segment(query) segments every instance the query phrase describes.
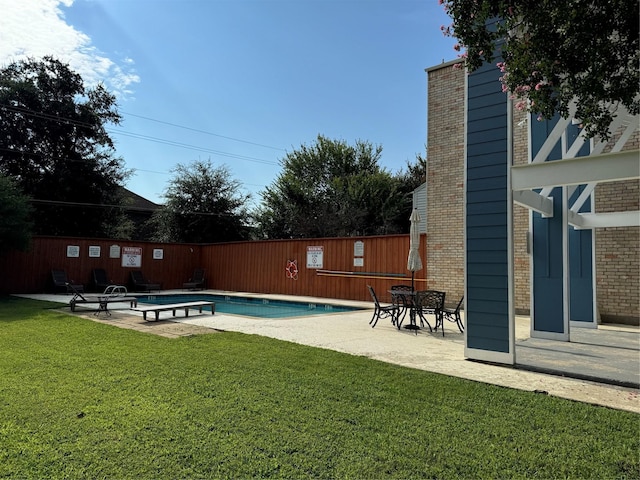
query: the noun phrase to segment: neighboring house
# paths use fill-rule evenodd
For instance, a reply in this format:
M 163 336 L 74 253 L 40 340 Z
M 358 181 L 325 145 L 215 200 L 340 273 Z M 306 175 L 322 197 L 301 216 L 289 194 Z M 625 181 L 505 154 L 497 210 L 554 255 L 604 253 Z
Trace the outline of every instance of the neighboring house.
M 414 209 L 418 209 L 421 217 L 421 221 L 419 225 L 419 230 L 421 234 L 427 233 L 427 186 L 426 181 L 412 192 L 412 204 Z
M 151 233 L 146 224 L 156 210 L 162 207 L 161 206 L 127 189 L 124 189 L 124 196 L 126 204 L 125 211 L 126 215 L 135 225 L 131 240 L 136 240 L 147 241 L 151 240 Z
M 429 154 L 427 163 L 426 216 L 425 223 L 428 227 L 427 244 L 427 288 L 447 291 L 448 302 L 459 298 L 465 292 L 465 181 L 467 177 L 465 170 L 466 143 L 469 137 L 465 124 L 469 119 L 466 111 L 468 80 L 465 70 L 452 67 L 460 61 L 453 61 L 426 69 L 428 85 L 428 119 L 427 145 Z M 636 226 L 618 226 L 593 229 L 595 250 L 593 256 L 595 275 L 597 316 L 601 321 L 638 323 L 640 316 L 640 228 Z M 514 203 L 512 209 L 513 218 L 512 255 L 514 278 L 513 302 L 516 313 L 529 313 L 531 308 L 531 257 L 529 253 L 532 239 L 531 214 L 529 209 Z M 597 184 L 595 189 L 594 212 L 633 212 L 639 210 L 639 180 L 628 180 Z M 528 117 L 523 113 L 514 111 L 512 123 L 504 130 L 512 135 L 503 141 L 510 146 L 513 165 L 527 165 L 530 155 Z M 640 135 L 637 128 L 626 141 L 624 150 L 638 150 Z M 494 175 L 487 166 L 487 177 Z

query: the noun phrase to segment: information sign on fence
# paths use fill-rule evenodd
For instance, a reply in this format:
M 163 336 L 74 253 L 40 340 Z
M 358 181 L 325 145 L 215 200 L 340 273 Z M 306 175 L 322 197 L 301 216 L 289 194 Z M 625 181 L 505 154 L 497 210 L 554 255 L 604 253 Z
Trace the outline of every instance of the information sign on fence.
M 137 268 L 141 267 L 142 259 L 142 247 L 122 247 L 122 266 L 125 267 Z
M 314 269 L 323 269 L 323 246 L 307 246 L 307 268 Z

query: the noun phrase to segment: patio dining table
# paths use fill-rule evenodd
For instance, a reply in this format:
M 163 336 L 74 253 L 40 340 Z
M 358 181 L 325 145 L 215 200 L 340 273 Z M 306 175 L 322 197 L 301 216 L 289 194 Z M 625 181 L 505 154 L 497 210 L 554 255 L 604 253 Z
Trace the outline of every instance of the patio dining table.
M 387 291 L 391 294 L 392 303 L 398 305 L 400 311 L 397 318 L 397 327 L 398 329 L 402 328 L 402 323 L 408 312 L 409 314 L 409 324 L 404 325 L 404 329 L 419 331 L 421 327 L 416 324 L 416 304 L 415 299 L 418 292 L 414 290 L 394 288 Z

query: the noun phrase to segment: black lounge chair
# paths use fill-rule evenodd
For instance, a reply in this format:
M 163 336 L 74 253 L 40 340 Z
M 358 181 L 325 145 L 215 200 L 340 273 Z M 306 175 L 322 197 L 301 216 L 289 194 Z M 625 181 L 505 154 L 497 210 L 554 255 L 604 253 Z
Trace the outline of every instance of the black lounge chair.
M 101 268 L 97 268 L 92 270 L 92 281 L 95 291 L 99 292 L 103 292 L 108 287 L 115 284 L 109 278 L 105 270 Z
M 203 289 L 206 287 L 205 270 L 201 268 L 195 269 L 192 277 L 187 282 L 183 283 L 183 288 L 193 290 L 199 289 Z
M 374 302 L 374 312 L 372 318 L 369 323 L 372 327 L 372 328 L 376 326 L 377 322 L 380 318 L 384 318 L 391 317 L 391 322 L 394 326 L 396 324 L 400 308 L 398 304 L 385 305 L 381 305 L 376 294 L 372 286 L 366 285 Z
M 443 314 L 443 318 L 456 323 L 460 331 L 460 332 L 464 332 L 464 326 L 461 321 L 460 310 L 464 299 L 464 295 L 460 300 L 455 309 L 445 307 L 442 312 Z M 444 328 L 443 333 L 444 335 Z
M 137 307 L 137 297 L 128 296 L 126 287 L 123 286 L 111 285 L 106 288 L 102 294 L 94 295 L 87 295 L 82 292 L 75 289 L 71 284 L 69 289 L 74 293 L 73 298 L 69 301 L 70 310 L 75 312 L 78 305 L 94 304 L 98 304 L 98 308 L 94 315 L 98 316 L 102 312 L 111 317 L 111 313 L 108 307 L 110 303 L 121 303 L 126 302 L 130 304 L 130 308 Z
M 69 280 L 67 276 L 66 271 L 57 269 L 52 269 L 51 272 L 53 286 L 55 292 L 69 293 L 76 292 L 84 292 L 84 285 L 80 284 L 76 284 L 73 280 Z
M 160 290 L 161 286 L 160 284 L 153 283 L 146 279 L 141 271 L 131 271 L 130 273 L 132 288 L 133 291 L 149 292 L 153 290 Z

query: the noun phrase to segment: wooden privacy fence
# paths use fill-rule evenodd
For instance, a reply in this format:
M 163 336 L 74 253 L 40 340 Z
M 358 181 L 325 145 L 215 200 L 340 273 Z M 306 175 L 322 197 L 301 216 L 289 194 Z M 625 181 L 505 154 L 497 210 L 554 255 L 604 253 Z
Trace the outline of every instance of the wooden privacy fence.
M 87 239 L 52 237 L 35 237 L 28 252 L 12 252 L 0 258 L 0 293 L 34 293 L 50 291 L 51 269 L 63 269 L 73 281 L 90 286 L 92 268 L 104 268 L 113 283 L 128 285 L 130 270 L 141 270 L 150 281 L 161 284 L 163 289 L 180 289 L 197 267 L 205 268 L 209 288 L 232 291 L 281 294 L 357 300 L 371 300 L 365 285 L 372 285 L 383 300 L 388 299 L 387 291 L 391 285 L 411 282 L 411 272 L 406 270 L 409 245 L 409 235 L 392 235 L 388 236 L 256 241 L 216 244 L 170 244 L 97 239 Z M 416 288 L 425 289 L 426 267 L 415 274 Z M 420 252 L 426 265 L 426 237 L 422 235 Z

